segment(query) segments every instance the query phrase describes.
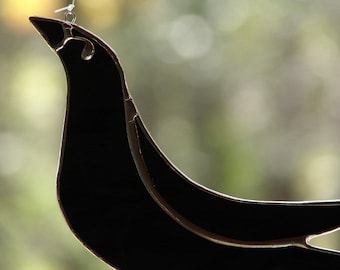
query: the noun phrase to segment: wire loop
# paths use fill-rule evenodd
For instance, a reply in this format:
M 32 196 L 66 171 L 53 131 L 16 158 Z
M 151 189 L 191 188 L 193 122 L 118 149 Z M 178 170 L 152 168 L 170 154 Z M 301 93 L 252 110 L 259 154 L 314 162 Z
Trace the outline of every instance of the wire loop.
M 75 0 L 73 0 L 72 3 L 65 7 L 55 10 L 55 13 L 59 13 L 60 12 L 65 11 L 65 16 L 64 14 L 65 21 L 73 23 L 75 23 L 76 19 L 76 15 L 74 11 L 75 5 Z

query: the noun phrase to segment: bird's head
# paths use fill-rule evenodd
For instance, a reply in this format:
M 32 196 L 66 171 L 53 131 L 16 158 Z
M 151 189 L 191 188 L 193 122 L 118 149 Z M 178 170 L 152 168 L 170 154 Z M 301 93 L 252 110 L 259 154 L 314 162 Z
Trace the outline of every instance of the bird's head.
M 39 17 L 30 17 L 30 21 L 35 27 L 51 48 L 57 52 L 63 49 L 66 44 L 70 41 L 82 42 L 84 46 L 81 52 L 81 58 L 84 60 L 90 60 L 93 56 L 95 52 L 95 48 L 93 43 L 90 38 L 82 33 L 82 29 L 78 26 L 70 22 L 55 19 Z

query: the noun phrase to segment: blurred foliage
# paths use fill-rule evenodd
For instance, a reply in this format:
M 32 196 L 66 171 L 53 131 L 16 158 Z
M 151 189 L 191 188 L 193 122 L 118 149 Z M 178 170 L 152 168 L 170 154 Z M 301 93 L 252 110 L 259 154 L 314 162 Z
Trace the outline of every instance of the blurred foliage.
M 162 149 L 179 169 L 196 181 L 216 190 L 235 196 L 253 199 L 298 200 L 340 199 L 340 79 L 340 33 L 338 27 L 340 20 L 340 2 L 333 0 L 186 0 L 99 0 L 93 1 L 77 0 L 76 5 L 77 23 L 91 30 L 108 42 L 118 54 L 125 71 L 129 87 L 141 114 L 152 135 Z M 63 18 L 52 11 L 71 3 L 66 1 L 0 0 L 0 198 L 0 268 L 10 270 L 109 269 L 106 265 L 87 252 L 71 234 L 61 214 L 55 195 L 55 180 L 65 104 L 65 76 L 58 59 L 47 47 L 28 22 L 28 16 L 37 15 Z M 326 245 L 339 248 L 339 237 L 332 234 Z

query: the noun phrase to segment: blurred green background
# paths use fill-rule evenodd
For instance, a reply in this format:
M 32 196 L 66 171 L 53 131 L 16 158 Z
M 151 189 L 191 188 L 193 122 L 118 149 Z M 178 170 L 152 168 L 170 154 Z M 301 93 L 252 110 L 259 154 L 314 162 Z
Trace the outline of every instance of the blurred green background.
M 318 200 L 340 199 L 340 2 L 335 0 L 131 0 L 77 0 L 76 5 L 77 23 L 102 37 L 118 54 L 125 71 L 130 91 L 149 130 L 161 148 L 177 167 L 194 180 L 218 191 L 244 198 L 270 200 Z M 29 23 L 28 16 L 35 15 L 63 18 L 63 14 L 54 14 L 55 9 L 68 5 L 72 1 L 0 0 L 0 216 L 0 269 L 14 270 L 111 269 L 86 250 L 73 236 L 62 216 L 56 199 L 55 182 L 65 105 L 66 81 L 62 65 Z M 319 242 L 330 248 L 340 248 L 339 232 Z

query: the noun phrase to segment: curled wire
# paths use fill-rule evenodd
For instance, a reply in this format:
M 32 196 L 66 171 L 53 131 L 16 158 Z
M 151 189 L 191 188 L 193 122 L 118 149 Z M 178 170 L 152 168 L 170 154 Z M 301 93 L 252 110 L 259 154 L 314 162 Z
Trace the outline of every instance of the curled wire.
M 75 0 L 73 0 L 72 3 L 65 7 L 55 10 L 55 13 L 57 13 L 65 11 L 64 17 L 67 22 L 75 23 L 76 19 L 76 15 L 74 11 L 75 5 Z

